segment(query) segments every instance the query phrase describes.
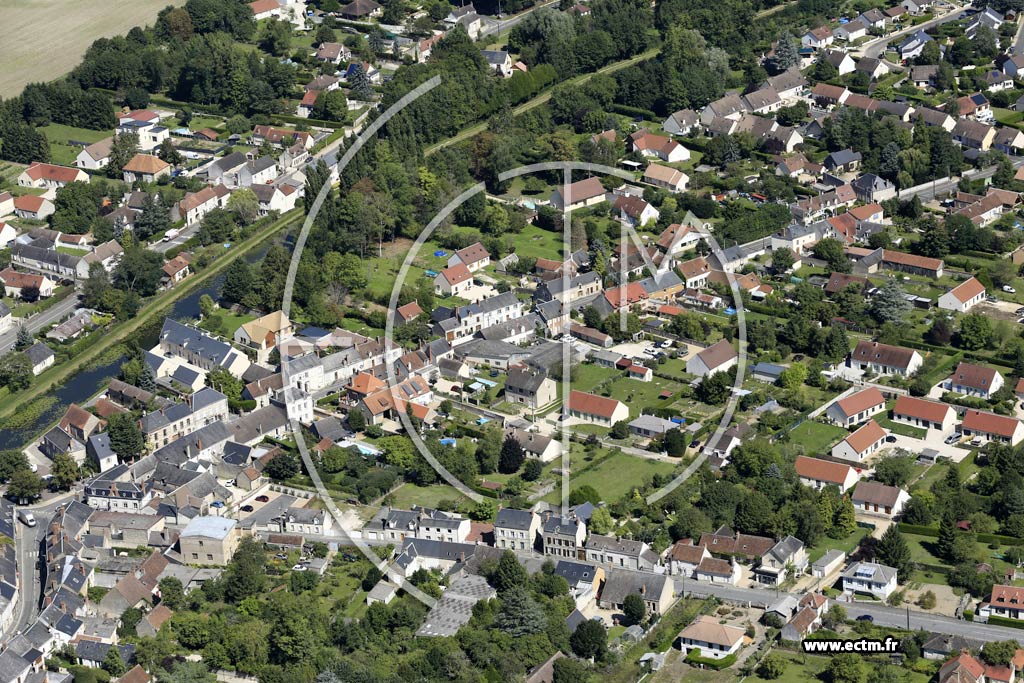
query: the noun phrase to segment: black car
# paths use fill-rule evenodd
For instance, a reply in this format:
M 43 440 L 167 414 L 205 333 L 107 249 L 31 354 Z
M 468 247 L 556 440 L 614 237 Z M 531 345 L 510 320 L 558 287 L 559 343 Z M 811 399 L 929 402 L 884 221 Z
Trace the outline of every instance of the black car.
M 255 509 L 252 505 L 244 505 L 239 508 L 242 512 L 251 512 Z
M 873 616 L 869 614 L 864 614 L 857 617 L 855 621 L 869 622 L 873 622 Z

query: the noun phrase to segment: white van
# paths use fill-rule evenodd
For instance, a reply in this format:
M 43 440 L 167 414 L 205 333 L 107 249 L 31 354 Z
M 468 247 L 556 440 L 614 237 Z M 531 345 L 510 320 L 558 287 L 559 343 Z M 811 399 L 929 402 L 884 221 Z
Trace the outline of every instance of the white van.
M 18 518 L 25 524 L 30 527 L 36 527 L 36 520 L 32 512 L 23 509 L 18 511 Z

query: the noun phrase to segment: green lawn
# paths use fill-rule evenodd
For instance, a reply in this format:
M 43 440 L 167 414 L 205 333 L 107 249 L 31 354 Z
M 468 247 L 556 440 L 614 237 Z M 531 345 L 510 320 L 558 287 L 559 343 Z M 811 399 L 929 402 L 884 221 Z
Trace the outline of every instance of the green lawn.
M 896 434 L 918 439 L 924 439 L 927 434 L 927 430 L 902 423 L 898 423 L 893 421 L 887 417 L 880 416 L 876 416 L 875 419 L 878 424 L 885 429 Z
M 79 249 L 70 247 L 62 246 L 56 247 L 56 251 L 67 254 L 80 257 L 88 254 L 90 250 L 84 249 Z
M 520 256 L 528 256 L 539 258 L 558 259 L 562 253 L 562 233 L 544 230 L 534 225 L 527 225 L 519 234 L 514 236 L 515 252 Z
M 806 454 L 821 454 L 829 452 L 832 446 L 846 436 L 848 432 L 840 427 L 807 420 L 794 429 L 790 434 L 790 442 L 804 446 Z
M 610 502 L 617 500 L 654 474 L 671 474 L 677 467 L 673 464 L 629 455 L 618 451 L 600 464 L 570 478 L 572 487 L 591 485 L 601 494 L 605 501 Z M 544 497 L 545 502 L 558 503 L 561 499 L 561 490 L 556 486 L 556 490 Z M 571 467 L 574 473 L 581 469 L 578 459 L 571 459 Z
M 213 315 L 209 318 L 200 322 L 200 327 L 216 333 L 228 338 L 232 338 L 236 330 L 244 324 L 256 319 L 257 316 L 250 314 L 237 314 L 224 309 L 216 309 Z M 222 321 L 215 331 L 211 326 L 211 319 Z
M 858 545 L 869 532 L 868 528 L 858 527 L 855 531 L 847 537 L 839 539 L 833 539 L 824 535 L 819 539 L 814 547 L 810 549 L 808 555 L 811 562 L 816 561 L 826 554 L 829 550 L 841 550 L 849 555 Z
M 383 336 L 384 330 L 371 327 L 361 320 L 357 318 L 346 317 L 342 319 L 340 326 L 346 330 L 369 337 Z
M 630 409 L 630 416 L 635 417 L 640 415 L 641 407 L 665 407 L 673 402 L 674 398 L 659 399 L 659 394 L 665 390 L 670 390 L 674 394 L 681 388 L 678 383 L 656 377 L 650 382 L 644 382 L 639 380 L 623 377 L 612 382 L 609 387 L 612 397 L 625 403 Z
M 72 166 L 83 145 L 69 144 L 73 142 L 91 144 L 110 136 L 110 131 L 98 131 L 57 124 L 53 124 L 37 129 L 44 134 L 49 142 L 52 163 Z
M 445 500 L 459 501 L 463 499 L 462 495 L 452 486 L 439 484 L 423 487 L 408 483 L 403 485 L 392 494 L 393 501 L 392 505 L 397 508 L 408 509 L 415 504 L 430 507 L 436 507 L 440 501 Z

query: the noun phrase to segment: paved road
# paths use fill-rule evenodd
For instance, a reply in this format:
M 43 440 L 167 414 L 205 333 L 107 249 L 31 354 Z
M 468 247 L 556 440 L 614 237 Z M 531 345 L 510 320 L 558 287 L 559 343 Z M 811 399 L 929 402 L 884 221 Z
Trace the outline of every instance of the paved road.
M 551 0 L 547 2 L 540 3 L 524 11 L 517 15 L 507 19 L 495 21 L 484 27 L 480 32 L 480 37 L 497 34 L 501 33 L 512 28 L 523 20 L 530 13 L 540 8 L 557 4 L 557 0 Z
M 922 629 L 932 632 L 973 638 L 987 642 L 1005 640 L 1018 637 L 1020 633 L 1017 629 L 963 621 L 950 617 L 900 608 L 887 607 L 880 603 L 842 603 L 851 619 L 870 614 L 876 624 L 907 629 L 909 624 L 911 630 Z M 701 595 L 712 595 L 729 601 L 745 603 L 749 602 L 756 606 L 766 606 L 786 594 L 769 589 L 757 589 L 709 584 L 675 577 L 676 592 L 691 592 Z
M 199 225 L 198 223 L 185 228 L 173 239 L 150 245 L 148 249 L 163 254 L 170 250 L 174 247 L 182 245 L 197 232 Z
M 1024 21 L 1018 20 L 1019 25 L 1011 47 L 1010 54 L 1015 55 L 1024 54 Z
M 59 303 L 44 311 L 27 319 L 23 324 L 30 332 L 35 333 L 48 326 L 63 321 L 77 307 L 79 303 L 77 294 L 71 294 Z M 15 344 L 18 332 L 17 324 L 4 334 L 0 334 L 0 355 L 6 354 Z
M 884 53 L 886 46 L 892 43 L 898 43 L 900 39 L 920 30 L 926 30 L 935 26 L 955 20 L 960 16 L 966 5 L 957 5 L 949 12 L 941 16 L 918 25 L 906 28 L 899 31 L 865 43 L 850 52 L 855 55 L 878 58 Z
M 37 505 L 17 509 L 28 509 L 32 511 L 37 521 L 37 526 L 30 528 L 16 520 L 17 529 L 17 560 L 21 578 L 20 595 L 17 617 L 6 634 L 24 632 L 38 616 L 41 597 L 42 566 L 40 562 L 40 552 L 46 531 L 46 522 L 52 515 L 55 509 L 72 498 L 73 493 L 66 493 Z

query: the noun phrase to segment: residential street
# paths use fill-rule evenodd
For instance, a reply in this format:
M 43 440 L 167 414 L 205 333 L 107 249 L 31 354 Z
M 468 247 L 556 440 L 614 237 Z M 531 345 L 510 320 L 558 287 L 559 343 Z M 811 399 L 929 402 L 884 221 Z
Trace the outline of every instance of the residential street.
M 931 632 L 968 637 L 990 642 L 1019 637 L 1019 630 L 959 620 L 951 617 L 917 611 L 913 609 L 888 607 L 880 603 L 860 602 L 842 604 L 851 619 L 864 615 L 870 615 L 877 624 L 914 630 L 923 629 Z M 738 602 L 749 602 L 757 606 L 766 606 L 785 594 L 769 589 L 763 590 L 700 582 L 675 578 L 677 592 L 687 591 L 699 595 L 712 595 L 727 600 Z
M 27 319 L 24 324 L 30 332 L 34 333 L 50 325 L 61 322 L 72 313 L 79 304 L 78 294 L 73 294 L 45 311 Z M 15 325 L 8 331 L 0 335 L 0 355 L 6 354 L 15 344 L 19 327 Z
M 8 633 L 18 633 L 29 627 L 39 614 L 39 605 L 41 597 L 41 569 L 39 565 L 40 547 L 46 532 L 46 523 L 57 507 L 71 499 L 74 494 L 69 492 L 51 499 L 35 506 L 27 506 L 23 508 L 32 511 L 38 523 L 32 529 L 16 519 L 17 533 L 17 558 L 20 575 L 20 600 L 16 619 L 12 623 Z
M 885 52 L 885 48 L 890 44 L 896 45 L 905 37 L 920 30 L 926 30 L 935 26 L 952 21 L 958 18 L 967 5 L 956 5 L 952 10 L 936 18 L 915 26 L 909 27 L 888 35 L 875 39 L 855 48 L 850 53 L 855 56 L 879 58 Z

